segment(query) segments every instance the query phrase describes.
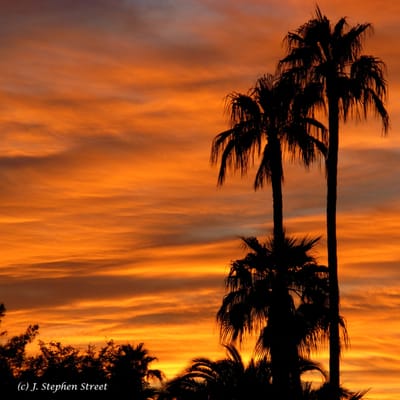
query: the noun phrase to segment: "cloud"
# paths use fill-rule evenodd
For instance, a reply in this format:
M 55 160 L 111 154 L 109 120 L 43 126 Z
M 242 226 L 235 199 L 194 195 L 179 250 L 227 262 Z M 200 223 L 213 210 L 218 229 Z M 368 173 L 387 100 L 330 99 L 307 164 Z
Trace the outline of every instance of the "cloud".
M 71 343 L 101 342 L 105 338 L 143 340 L 162 361 L 161 368 L 172 374 L 184 367 L 193 356 L 222 357 L 214 316 L 223 295 L 223 279 L 228 270 L 230 261 L 243 256 L 239 235 L 269 235 L 272 222 L 271 187 L 254 193 L 252 186 L 254 170 L 244 179 L 231 175 L 222 189 L 216 187 L 217 168 L 208 164 L 212 137 L 227 127 L 223 98 L 231 91 L 246 92 L 261 74 L 273 71 L 284 50 L 281 39 L 312 15 L 315 3 L 295 0 L 288 2 L 251 0 L 244 4 L 228 1 L 109 1 L 81 2 L 40 0 L 34 3 L 26 1 L 4 3 L 0 20 L 0 40 L 5 61 L 0 67 L 0 133 L 3 139 L 0 148 L 0 234 L 2 257 L 0 291 L 9 310 L 6 323 L 18 334 L 30 321 L 41 323 L 41 337 Z M 353 347 L 344 357 L 344 378 L 351 388 L 373 382 L 378 388 L 369 398 L 384 400 L 384 381 L 395 394 L 395 350 L 386 343 L 396 343 L 398 327 L 393 316 L 398 303 L 398 208 L 399 120 L 396 115 L 398 86 L 397 2 L 391 1 L 377 9 L 376 2 L 365 1 L 361 10 L 356 3 L 342 2 L 334 5 L 324 0 L 319 5 L 333 19 L 349 14 L 349 23 L 373 21 L 376 35 L 368 37 L 366 50 L 382 57 L 388 63 L 392 128 L 387 138 L 380 137 L 379 121 L 344 124 L 341 138 L 338 222 L 339 256 L 343 311 L 348 319 Z M 325 264 L 325 180 L 323 167 L 314 166 L 307 172 L 298 164 L 285 163 L 284 206 L 285 224 L 289 234 L 323 236 L 315 254 Z
M 180 277 L 175 276 L 151 274 L 147 276 L 131 274 L 127 276 L 111 275 L 94 275 L 96 265 L 92 261 L 91 270 L 87 268 L 85 274 L 73 275 L 73 265 L 69 264 L 69 276 L 50 278 L 42 277 L 37 279 L 15 278 L 8 277 L 6 282 L 1 285 L 3 299 L 14 307 L 19 308 L 29 308 L 43 307 L 49 304 L 56 306 L 82 301 L 93 300 L 113 300 L 139 296 L 162 296 L 169 292 L 175 296 L 179 293 L 191 292 L 203 289 L 213 290 L 221 287 L 221 280 L 220 275 L 191 277 L 184 276 Z M 42 266 L 42 276 L 46 273 L 46 265 Z

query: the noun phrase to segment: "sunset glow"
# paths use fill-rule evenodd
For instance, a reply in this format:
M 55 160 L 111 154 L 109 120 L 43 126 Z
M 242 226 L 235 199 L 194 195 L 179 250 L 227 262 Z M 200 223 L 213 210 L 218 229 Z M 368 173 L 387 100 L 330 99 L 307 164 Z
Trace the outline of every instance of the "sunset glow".
M 215 316 L 224 294 L 224 281 L 231 261 L 244 255 L 240 236 L 266 237 L 272 230 L 270 186 L 254 193 L 252 172 L 248 177 L 229 176 L 223 188 L 216 187 L 218 168 L 210 166 L 210 150 L 213 137 L 228 127 L 224 98 L 231 91 L 246 92 L 260 75 L 274 71 L 277 62 L 284 54 L 283 36 L 310 18 L 316 5 L 314 1 L 249 0 L 245 2 L 197 0 L 107 0 L 85 1 L 20 0 L 2 2 L 0 21 L 1 62 L 0 67 L 0 279 L 0 303 L 4 303 L 8 311 L 0 327 L 11 335 L 20 333 L 30 324 L 39 323 L 41 341 L 54 340 L 78 346 L 102 345 L 107 341 L 143 343 L 158 360 L 154 366 L 171 378 L 183 370 L 194 357 L 222 358 L 226 352 L 220 344 Z M 400 397 L 400 106 L 398 100 L 400 93 L 400 2 L 388 0 L 382 8 L 376 1 L 320 1 L 319 6 L 332 21 L 347 15 L 350 24 L 372 22 L 375 33 L 366 40 L 365 53 L 380 57 L 388 66 L 390 127 L 387 137 L 372 115 L 368 121 L 352 121 L 342 127 L 338 198 L 338 234 L 342 313 L 348 324 L 351 345 L 343 354 L 342 384 L 354 391 L 369 389 L 367 400 L 392 400 Z M 315 253 L 320 263 L 326 264 L 325 201 L 324 166 L 313 165 L 307 172 L 300 164 L 285 162 L 284 215 L 287 232 L 295 236 L 322 236 Z M 326 347 L 313 357 L 327 365 Z

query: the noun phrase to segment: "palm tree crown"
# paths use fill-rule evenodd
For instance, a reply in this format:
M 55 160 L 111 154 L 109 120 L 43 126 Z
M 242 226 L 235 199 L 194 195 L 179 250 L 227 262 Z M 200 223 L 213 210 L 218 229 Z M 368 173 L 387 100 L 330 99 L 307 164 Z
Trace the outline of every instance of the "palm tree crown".
M 216 164 L 220 159 L 220 168 L 218 178 L 218 184 L 222 185 L 225 180 L 228 170 L 237 171 L 244 175 L 257 159 L 261 158 L 254 182 L 254 188 L 259 189 L 267 182 L 271 182 L 273 199 L 274 233 L 276 239 L 282 242 L 283 238 L 283 220 L 282 183 L 284 177 L 282 163 L 282 146 L 285 145 L 294 158 L 300 157 L 307 166 L 319 156 L 318 148 L 322 151 L 325 147 L 322 141 L 325 129 L 319 122 L 315 120 L 310 112 L 310 106 L 318 102 L 319 92 L 317 86 L 311 85 L 304 87 L 297 85 L 290 74 L 274 75 L 269 74 L 258 79 L 256 85 L 248 94 L 232 93 L 227 97 L 227 108 L 229 112 L 231 121 L 231 128 L 217 135 L 213 140 L 211 154 L 211 163 Z M 308 135 L 311 129 L 316 136 Z
M 233 345 L 226 345 L 227 358 L 215 361 L 203 357 L 194 359 L 191 364 L 181 375 L 170 381 L 166 384 L 165 389 L 158 399 L 163 400 L 169 400 L 173 399 L 180 400 L 231 400 L 235 399 L 240 400 L 244 400 L 258 396 L 262 398 L 269 398 L 271 393 L 271 379 L 270 366 L 265 358 L 255 361 L 252 359 L 246 367 L 243 362 L 241 355 Z
M 369 111 L 373 111 L 382 120 L 384 132 L 387 132 L 389 125 L 389 117 L 384 104 L 387 93 L 386 68 L 384 62 L 377 57 L 362 54 L 364 37 L 372 28 L 371 23 L 358 24 L 352 27 L 348 26 L 346 18 L 341 18 L 333 27 L 330 21 L 317 6 L 315 17 L 301 26 L 294 32 L 289 32 L 286 38 L 288 49 L 288 54 L 280 63 L 281 68 L 287 72 L 289 71 L 295 75 L 299 84 L 319 83 L 324 91 L 325 99 L 328 103 L 333 96 L 338 103 L 339 114 L 345 122 L 349 116 L 366 117 Z M 326 107 L 326 103 L 319 102 L 320 106 Z
M 211 161 L 214 165 L 221 158 L 218 184 L 223 184 L 229 169 L 234 171 L 239 170 L 243 176 L 254 163 L 256 158 L 263 154 L 254 182 L 254 188 L 258 189 L 271 180 L 273 159 L 277 156 L 273 148 L 274 141 L 279 141 L 284 138 L 287 142 L 289 150 L 295 154 L 297 149 L 304 163 L 308 166 L 316 158 L 315 145 L 320 143 L 308 134 L 309 129 L 312 125 L 324 132 L 324 127 L 308 115 L 310 105 L 316 101 L 316 93 L 312 93 L 311 87 L 304 89 L 295 83 L 290 75 L 275 75 L 267 74 L 258 79 L 255 86 L 246 94 L 234 92 L 227 96 L 227 108 L 229 112 L 232 127 L 216 136 L 212 144 Z

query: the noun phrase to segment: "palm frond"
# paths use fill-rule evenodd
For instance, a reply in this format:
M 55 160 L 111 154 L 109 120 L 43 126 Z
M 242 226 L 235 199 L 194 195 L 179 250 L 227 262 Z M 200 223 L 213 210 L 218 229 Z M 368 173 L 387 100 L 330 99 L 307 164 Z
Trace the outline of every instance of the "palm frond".
M 365 23 L 363 24 L 358 24 L 355 26 L 350 28 L 347 32 L 344 32 L 339 36 L 332 35 L 332 47 L 333 51 L 332 58 L 338 61 L 343 68 L 348 64 L 354 62 L 358 58 L 362 51 L 364 38 L 366 34 L 372 27 L 370 23 Z
M 305 358 L 301 358 L 300 361 L 299 366 L 301 374 L 308 372 L 316 371 L 320 373 L 325 381 L 327 381 L 328 377 L 328 373 L 326 371 L 321 365 L 321 364 L 310 360 Z
M 341 400 L 359 400 L 363 399 L 363 398 L 368 391 L 368 390 L 361 391 L 357 392 L 354 392 L 346 388 L 342 387 L 340 387 L 339 392 L 339 396 Z M 315 399 L 318 400 L 323 400 L 331 398 L 332 390 L 334 390 L 331 385 L 328 382 L 324 384 L 317 390 L 316 391 L 316 395 Z
M 233 92 L 226 97 L 226 111 L 229 115 L 231 128 L 217 135 L 212 142 L 210 161 L 212 165 L 221 162 L 218 177 L 218 186 L 223 184 L 229 171 L 234 172 L 239 171 L 243 177 L 253 165 L 256 160 L 260 160 L 254 183 L 255 190 L 263 187 L 265 183 L 270 183 L 273 174 L 279 176 L 283 181 L 282 154 L 282 143 L 288 143 L 287 150 L 291 153 L 293 158 L 300 158 L 307 166 L 317 157 L 313 154 L 319 150 L 312 141 L 306 141 L 301 137 L 312 134 L 317 140 L 323 140 L 326 131 L 323 125 L 314 119 L 313 108 L 317 104 L 324 108 L 324 99 L 321 93 L 320 85 L 313 84 L 303 88 L 297 80 L 297 75 L 292 71 L 275 75 L 267 74 L 258 78 L 255 85 L 247 94 Z
M 366 118 L 369 110 L 371 110 L 381 119 L 384 133 L 387 133 L 389 126 L 389 116 L 384 104 L 386 99 L 387 93 L 386 67 L 383 61 L 375 57 L 369 56 L 362 56 L 352 64 L 350 74 L 352 92 L 351 93 L 357 103 L 361 105 L 363 112 L 363 117 Z

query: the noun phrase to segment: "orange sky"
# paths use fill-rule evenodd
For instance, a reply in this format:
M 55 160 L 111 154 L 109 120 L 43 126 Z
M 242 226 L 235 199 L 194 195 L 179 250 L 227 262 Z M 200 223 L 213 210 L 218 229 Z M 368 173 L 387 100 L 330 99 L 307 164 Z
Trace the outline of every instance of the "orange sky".
M 195 356 L 222 357 L 224 353 L 219 344 L 215 316 L 224 292 L 223 281 L 231 260 L 244 256 L 238 236 L 249 235 L 265 236 L 271 230 L 271 188 L 253 193 L 250 179 L 230 178 L 222 189 L 216 187 L 217 169 L 209 166 L 211 138 L 227 127 L 223 97 L 232 90 L 245 92 L 261 74 L 272 71 L 283 53 L 282 38 L 312 16 L 315 1 L 250 0 L 245 2 L 222 0 L 99 0 L 93 1 L 3 0 L 0 18 L 0 225 L 0 300 L 9 309 L 2 326 L 11 333 L 19 333 L 30 323 L 40 323 L 40 339 L 80 345 L 89 343 L 104 344 L 106 340 L 141 342 L 160 360 L 156 366 L 172 377 Z M 343 315 L 347 318 L 352 347 L 343 356 L 343 384 L 354 390 L 370 389 L 369 400 L 400 399 L 400 212 L 399 195 L 400 137 L 399 133 L 400 5 L 397 1 L 323 1 L 318 3 L 331 20 L 348 15 L 350 23 L 373 22 L 375 33 L 366 43 L 365 53 L 382 57 L 389 71 L 391 127 L 389 136 L 383 139 L 379 124 L 372 118 L 366 123 L 350 123 L 343 129 L 341 138 L 338 231 Z M 287 164 L 284 192 L 286 228 L 293 235 L 323 235 L 318 251 L 320 262 L 326 263 L 324 217 L 325 187 L 323 171 L 315 167 L 307 173 L 300 166 Z

